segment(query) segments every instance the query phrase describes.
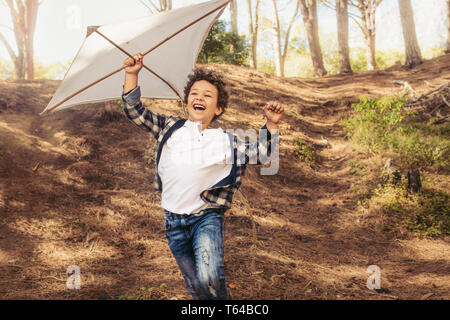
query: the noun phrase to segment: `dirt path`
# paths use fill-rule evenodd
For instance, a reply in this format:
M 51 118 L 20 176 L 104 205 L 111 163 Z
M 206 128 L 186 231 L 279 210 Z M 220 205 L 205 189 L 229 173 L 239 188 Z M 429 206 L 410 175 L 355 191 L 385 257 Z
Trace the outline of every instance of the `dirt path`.
M 416 299 L 423 298 L 448 299 L 450 290 L 449 238 L 421 239 L 408 234 L 392 236 L 379 229 L 380 217 L 356 206 L 360 192 L 370 187 L 370 175 L 364 178 L 350 173 L 356 162 L 363 162 L 370 174 L 384 159 L 357 154 L 345 138 L 339 121 L 351 112 L 350 103 L 358 101 L 361 95 L 377 96 L 399 93 L 392 80 L 407 80 L 418 92 L 426 89 L 425 79 L 435 84 L 450 80 L 450 55 L 445 55 L 408 72 L 400 70 L 382 71 L 342 77 L 332 76 L 319 79 L 280 79 L 244 68 L 213 66 L 225 73 L 232 86 L 232 105 L 217 125 L 226 128 L 257 128 L 264 123 L 259 108 L 268 100 L 278 100 L 286 105 L 287 113 L 281 129 L 280 168 L 276 176 L 260 176 L 258 166 L 249 166 L 241 190 L 235 196 L 232 209 L 226 215 L 225 261 L 227 280 L 232 297 L 238 299 Z M 159 198 L 152 191 L 153 167 L 150 154 L 146 152 L 150 140 L 123 117 L 115 118 L 102 113 L 102 106 L 78 107 L 42 118 L 37 115 L 50 99 L 58 84 L 54 81 L 13 82 L 2 81 L 0 87 L 0 299 L 117 299 L 122 296 L 152 299 L 184 299 L 189 297 L 180 274 L 165 241 Z M 318 162 L 312 166 L 298 160 L 294 152 L 296 138 L 307 140 L 317 150 Z M 372 264 L 381 268 L 381 292 L 366 289 L 367 269 Z M 68 290 L 66 270 L 69 265 L 79 265 L 82 277 L 81 290 Z M 168 113 L 180 113 L 178 106 L 168 102 L 156 102 L 151 108 Z M 143 291 L 142 287 L 155 289 Z

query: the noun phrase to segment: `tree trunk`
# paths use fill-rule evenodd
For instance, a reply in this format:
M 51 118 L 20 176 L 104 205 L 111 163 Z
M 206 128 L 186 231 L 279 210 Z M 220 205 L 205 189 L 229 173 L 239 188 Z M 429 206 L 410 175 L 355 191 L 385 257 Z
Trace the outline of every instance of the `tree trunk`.
M 316 0 L 300 0 L 300 3 L 302 11 L 303 21 L 306 27 L 310 49 L 311 56 L 315 75 L 318 76 L 323 76 L 327 74 L 323 62 L 323 58 L 319 41 L 318 24 L 317 9 L 317 5 Z
M 446 50 L 445 52 L 448 53 L 450 53 L 450 0 L 447 0 L 447 33 Z
M 14 51 L 4 36 L 0 32 L 0 41 L 3 43 L 7 50 L 14 65 L 14 70 L 15 78 L 18 79 L 23 79 L 25 78 L 24 67 L 23 62 L 24 64 L 23 57 L 23 51 L 19 50 L 17 57 Z
M 417 39 L 414 19 L 413 15 L 413 11 L 410 0 L 399 0 L 400 16 L 401 18 L 403 35 L 405 46 L 405 54 L 406 56 L 405 67 L 409 69 L 422 63 L 421 54 Z
M 15 67 L 15 75 L 17 79 L 34 79 L 34 46 L 33 41 L 39 3 L 38 0 L 16 0 L 14 5 L 12 0 L 5 0 L 10 10 L 15 38 L 17 46 L 17 55 L 11 50 L 11 46 L 7 43 L 6 39 L 2 36 L 0 38 L 6 47 L 13 62 Z
M 377 66 L 376 67 L 375 50 L 375 43 L 376 29 L 375 18 L 376 10 L 382 0 L 350 0 L 350 4 L 359 10 L 361 14 L 361 22 L 354 20 L 360 28 L 364 36 L 364 41 L 367 47 L 367 70 L 375 70 Z
M 410 168 L 408 171 L 407 175 L 408 181 L 408 185 L 407 187 L 408 191 L 416 193 L 419 192 L 422 187 L 419 169 L 415 168 Z
M 159 3 L 160 1 L 160 6 L 161 12 L 166 11 L 172 10 L 172 0 L 160 0 Z
M 256 0 L 255 9 L 253 14 L 252 4 L 252 0 L 247 0 L 248 9 L 249 17 L 249 33 L 251 41 L 251 66 L 256 69 L 257 67 L 257 45 L 258 39 L 259 19 L 259 10 L 260 0 Z
M 364 18 L 364 25 L 366 28 L 365 36 L 365 40 L 367 48 L 367 57 L 366 55 L 367 63 L 367 70 L 376 70 L 377 66 L 375 56 L 375 45 L 376 29 L 375 18 L 376 8 L 370 0 L 366 9 L 363 16 Z
M 365 39 L 366 47 L 367 71 L 368 70 L 376 70 L 377 68 L 376 60 L 375 55 L 375 33 L 370 30 L 368 30 L 368 34 Z
M 339 57 L 339 68 L 341 74 L 352 73 L 350 62 L 349 51 L 349 40 L 348 8 L 348 0 L 336 0 L 337 21 L 338 35 Z
M 277 76 L 282 77 L 284 77 L 284 58 L 282 54 L 281 41 L 281 29 L 276 2 L 276 0 L 272 0 L 274 12 L 274 20 L 273 25 L 274 35 L 276 39 L 276 72 Z
M 37 18 L 38 6 L 38 0 L 27 0 L 26 3 L 27 28 L 26 41 L 26 51 L 25 55 L 26 57 L 27 75 L 27 79 L 34 79 L 34 42 L 33 44 L 36 22 Z
M 236 34 L 240 34 L 238 32 L 238 25 L 237 21 L 238 13 L 237 4 L 237 0 L 233 0 L 230 4 L 230 10 L 231 20 L 232 32 Z
M 277 5 L 276 0 L 272 0 L 274 12 L 274 32 L 276 39 L 277 37 L 276 44 L 276 53 L 277 51 L 276 68 L 277 76 L 284 77 L 285 75 L 285 62 L 287 54 L 289 42 L 290 34 L 293 25 L 297 17 L 299 10 L 300 4 L 300 0 L 297 0 L 296 8 L 286 31 L 283 46 L 283 50 L 281 44 L 282 44 L 281 37 L 281 26 L 279 18 Z

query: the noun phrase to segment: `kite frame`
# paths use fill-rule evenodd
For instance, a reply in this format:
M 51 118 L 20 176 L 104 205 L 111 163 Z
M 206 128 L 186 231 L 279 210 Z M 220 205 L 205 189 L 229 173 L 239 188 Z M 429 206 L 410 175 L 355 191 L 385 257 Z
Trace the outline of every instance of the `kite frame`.
M 143 55 L 144 56 L 151 52 L 180 33 L 217 11 L 227 6 L 232 0 L 228 0 L 223 4 L 200 17 L 195 20 L 177 31 L 160 42 L 153 47 L 146 51 Z M 67 97 L 53 107 L 42 112 L 41 115 L 47 114 L 51 112 L 58 107 L 75 96 L 91 87 L 96 84 L 119 72 L 128 66 L 123 66 L 93 82 Z M 181 100 L 183 100 L 179 93 L 177 92 L 169 82 L 144 65 L 145 68 L 161 80 L 173 90 Z M 108 41 L 128 56 L 134 59 L 133 56 L 128 53 L 122 48 L 97 30 L 98 28 L 94 31 L 106 39 Z M 207 35 L 205 35 L 204 41 Z

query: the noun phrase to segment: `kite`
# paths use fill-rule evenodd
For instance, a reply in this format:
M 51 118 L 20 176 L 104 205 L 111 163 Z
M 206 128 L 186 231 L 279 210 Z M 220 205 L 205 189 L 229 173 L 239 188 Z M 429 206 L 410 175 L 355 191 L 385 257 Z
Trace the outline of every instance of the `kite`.
M 87 35 L 76 56 L 55 93 L 46 108 L 42 111 L 41 115 L 71 107 L 76 105 L 120 99 L 124 77 L 122 72 L 124 60 L 140 52 L 145 56 L 143 69 L 139 76 L 142 97 L 158 99 L 183 99 L 183 91 L 189 75 L 194 69 L 196 60 L 211 27 L 224 11 L 226 6 L 232 0 L 214 0 L 188 6 L 145 17 L 113 24 L 88 27 Z M 121 65 L 118 69 L 110 71 L 116 65 Z

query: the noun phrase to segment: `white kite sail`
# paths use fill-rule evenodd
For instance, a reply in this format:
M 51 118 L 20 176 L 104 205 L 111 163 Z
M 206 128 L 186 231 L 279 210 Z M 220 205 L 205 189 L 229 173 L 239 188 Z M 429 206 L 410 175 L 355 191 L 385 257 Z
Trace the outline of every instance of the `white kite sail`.
M 128 57 L 140 52 L 144 54 L 144 68 L 139 75 L 142 97 L 161 99 L 179 99 L 183 97 L 183 91 L 189 74 L 193 71 L 198 54 L 211 27 L 219 17 L 230 0 L 214 0 L 128 21 L 91 28 L 88 34 L 60 85 L 48 105 L 41 114 L 64 109 L 72 106 L 89 103 L 120 99 L 124 80 L 123 61 Z

